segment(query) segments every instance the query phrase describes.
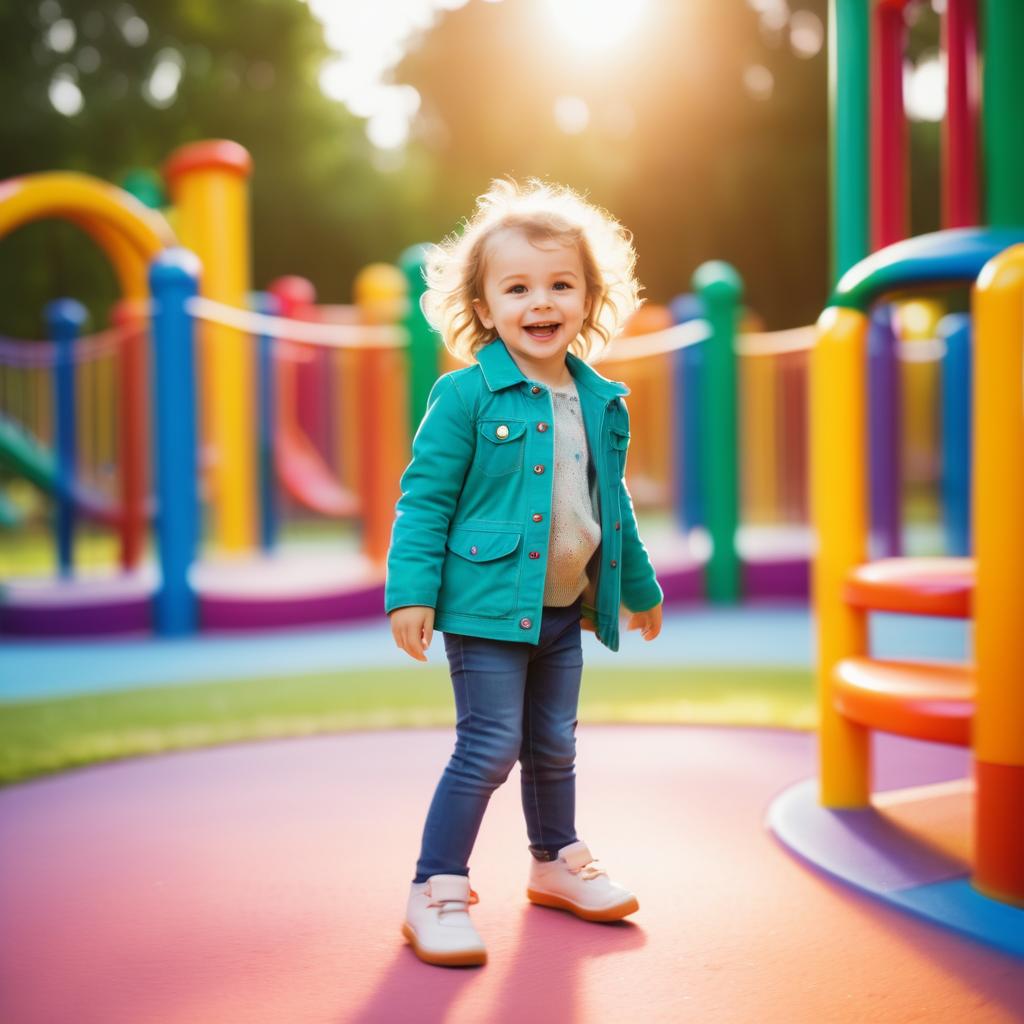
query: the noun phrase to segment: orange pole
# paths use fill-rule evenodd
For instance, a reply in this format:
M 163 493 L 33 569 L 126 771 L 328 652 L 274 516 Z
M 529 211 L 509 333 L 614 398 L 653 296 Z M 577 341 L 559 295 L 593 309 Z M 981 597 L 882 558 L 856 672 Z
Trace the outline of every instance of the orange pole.
M 360 351 L 359 379 L 361 384 L 359 409 L 360 437 L 362 441 L 360 495 L 363 512 L 363 554 L 374 563 L 382 566 L 386 560 L 395 506 L 400 495 L 399 482 L 407 450 L 407 389 L 408 371 L 404 351 L 394 349 L 368 348 Z M 397 268 L 382 264 L 365 267 L 354 281 L 354 296 L 367 324 L 396 323 L 403 313 L 407 287 L 405 276 Z

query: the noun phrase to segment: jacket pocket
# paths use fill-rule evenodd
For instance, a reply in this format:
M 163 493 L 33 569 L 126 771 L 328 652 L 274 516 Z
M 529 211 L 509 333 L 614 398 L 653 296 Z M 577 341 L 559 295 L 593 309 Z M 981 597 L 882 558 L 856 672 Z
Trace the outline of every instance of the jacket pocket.
M 630 439 L 630 432 L 614 427 L 610 429 L 609 435 L 611 447 L 617 461 L 617 467 L 619 478 L 623 475 L 624 471 L 627 451 Z
M 476 453 L 476 465 L 486 476 L 499 477 L 518 472 L 522 469 L 526 441 L 525 437 L 526 427 L 525 421 L 493 419 L 479 420 Z
M 439 610 L 451 613 L 487 617 L 503 617 L 516 608 L 520 570 L 521 533 L 490 530 L 471 526 L 457 526 L 450 529 L 438 601 Z

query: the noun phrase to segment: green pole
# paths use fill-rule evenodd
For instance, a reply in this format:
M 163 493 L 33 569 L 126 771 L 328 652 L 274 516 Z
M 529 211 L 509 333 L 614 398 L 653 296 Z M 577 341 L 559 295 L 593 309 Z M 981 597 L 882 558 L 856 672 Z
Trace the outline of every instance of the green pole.
M 705 510 L 705 525 L 711 537 L 712 552 L 704 574 L 708 600 L 720 603 L 736 603 L 741 595 L 741 574 L 736 542 L 739 512 L 737 433 L 736 366 L 735 346 L 739 309 L 743 288 L 741 277 L 732 266 L 722 261 L 709 261 L 697 268 L 691 282 L 703 303 L 711 333 L 704 345 L 702 431 L 702 486 Z
M 439 374 L 439 336 L 428 323 L 422 311 L 421 300 L 426 290 L 426 283 L 423 276 L 426 249 L 425 245 L 414 245 L 403 252 L 399 258 L 399 266 L 408 281 L 408 309 L 403 323 L 409 337 L 408 356 L 409 378 L 409 412 L 410 438 L 414 435 L 425 411 L 429 393 Z
M 167 205 L 167 198 L 162 179 L 158 172 L 150 169 L 135 169 L 126 173 L 121 182 L 121 187 L 150 208 L 159 210 Z
M 987 0 L 984 21 L 983 144 L 986 186 L 986 212 L 988 223 L 994 227 L 1018 226 L 1024 223 L 1024 120 L 1021 113 L 1024 100 L 1024 60 L 1021 56 L 1024 45 L 1024 4 L 1019 0 Z
M 869 0 L 830 0 L 829 25 L 829 134 L 832 244 L 831 263 L 833 286 L 845 272 L 869 254 L 869 45 L 870 33 Z

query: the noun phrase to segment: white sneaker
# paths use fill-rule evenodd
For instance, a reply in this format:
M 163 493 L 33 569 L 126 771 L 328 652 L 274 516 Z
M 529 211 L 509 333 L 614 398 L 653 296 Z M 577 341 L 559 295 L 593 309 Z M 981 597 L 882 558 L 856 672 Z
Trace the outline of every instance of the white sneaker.
M 469 916 L 468 906 L 479 901 L 479 897 L 471 889 L 466 875 L 433 875 L 424 883 L 412 883 L 402 932 L 419 958 L 427 963 L 446 966 L 485 965 L 487 958 L 486 949 Z
M 607 922 L 618 920 L 638 910 L 638 901 L 632 893 L 611 881 L 605 871 L 594 866 L 594 859 L 585 843 L 578 841 L 561 849 L 556 860 L 544 862 L 531 857 L 530 878 L 527 896 L 533 903 L 569 911 L 586 920 Z

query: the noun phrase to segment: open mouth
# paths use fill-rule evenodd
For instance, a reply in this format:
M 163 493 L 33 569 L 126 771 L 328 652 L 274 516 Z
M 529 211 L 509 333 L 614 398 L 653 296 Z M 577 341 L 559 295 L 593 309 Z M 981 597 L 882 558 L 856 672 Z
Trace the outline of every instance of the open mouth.
M 530 336 L 539 340 L 550 339 L 557 331 L 561 325 L 555 322 L 546 322 L 527 325 L 524 325 L 524 329 Z

